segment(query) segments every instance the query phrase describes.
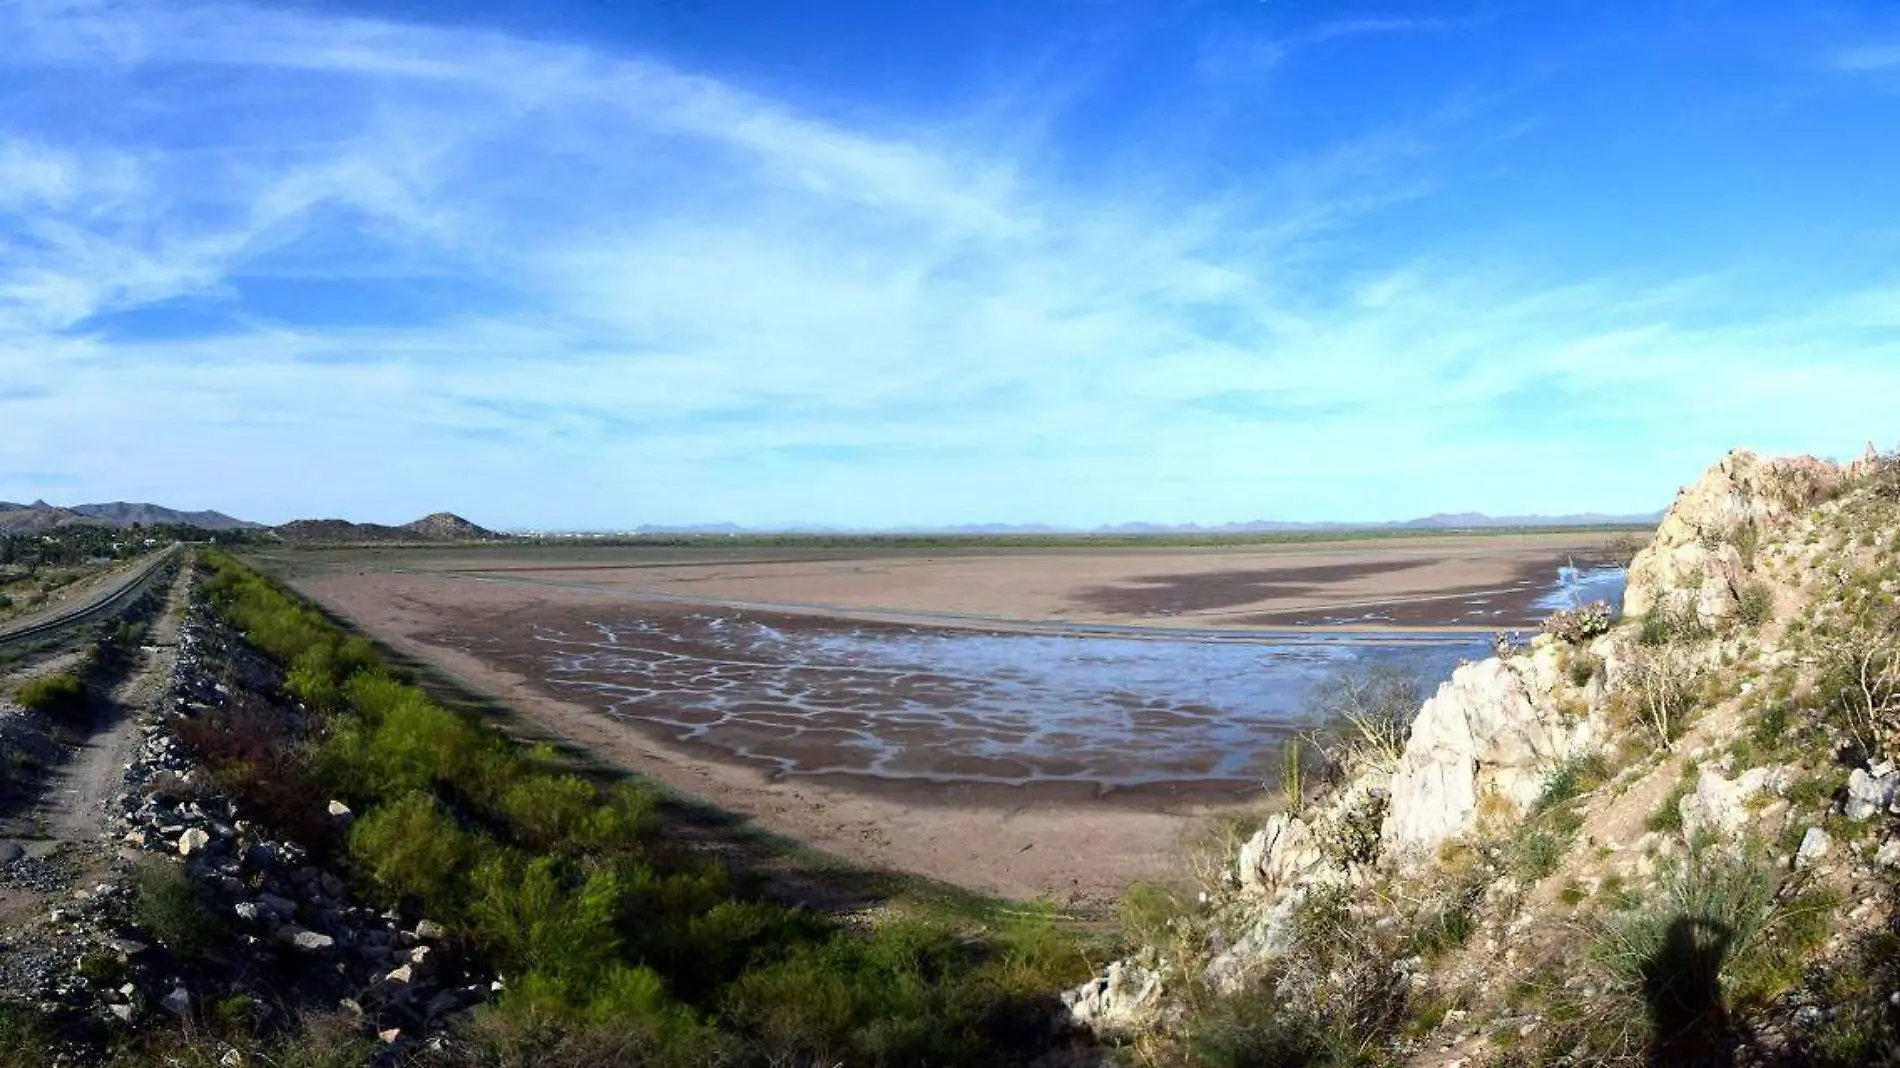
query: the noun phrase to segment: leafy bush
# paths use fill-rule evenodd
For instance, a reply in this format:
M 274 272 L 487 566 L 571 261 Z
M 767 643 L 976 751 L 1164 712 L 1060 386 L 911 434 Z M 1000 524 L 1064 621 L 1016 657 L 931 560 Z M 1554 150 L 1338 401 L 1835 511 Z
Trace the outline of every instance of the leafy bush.
M 1753 581 L 1744 585 L 1739 594 L 1738 614 L 1741 621 L 1749 626 L 1759 626 L 1772 617 L 1774 605 L 1774 597 L 1772 588 L 1762 581 Z
M 1596 788 L 1610 777 L 1609 761 L 1602 753 L 1594 751 L 1567 759 L 1552 770 L 1532 811 L 1542 812 Z
M 161 944 L 183 957 L 197 957 L 213 952 L 228 941 L 231 933 L 204 901 L 196 884 L 180 869 L 168 862 L 154 859 L 141 863 L 135 870 L 134 921 Z
M 653 793 L 629 782 L 603 788 L 554 767 L 551 753 L 522 749 L 486 725 L 442 707 L 415 685 L 389 674 L 366 643 L 353 646 L 328 621 L 225 556 L 206 554 L 213 573 L 204 585 L 218 610 L 287 670 L 286 688 L 312 712 L 300 738 L 238 723 L 210 724 L 201 743 L 217 773 L 235 776 L 261 765 L 249 738 L 269 736 L 302 775 L 329 786 L 358 813 L 345 844 L 357 870 L 387 899 L 406 902 L 449 926 L 461 944 L 510 976 L 506 994 L 470 1026 L 466 1055 L 479 1065 L 699 1065 L 716 1062 L 979 1065 L 1023 1063 L 1050 1047 L 1051 994 L 1087 974 L 1091 965 L 1045 916 L 1014 920 L 978 932 L 892 921 L 868 933 L 804 911 L 735 896 L 732 881 L 717 863 L 669 845 L 659 833 Z
M 1613 610 L 1607 601 L 1600 600 L 1577 607 L 1555 611 L 1543 621 L 1542 628 L 1544 633 L 1551 634 L 1572 645 L 1580 645 L 1609 632 L 1613 619 Z
M 456 915 L 464 897 L 464 872 L 479 862 L 479 841 L 463 830 L 435 797 L 416 791 L 372 810 L 352 827 L 349 838 L 350 852 L 379 887 L 395 897 L 413 903 L 429 914 L 444 916 Z
M 1320 684 L 1313 697 L 1313 709 L 1322 725 L 1320 741 L 1331 765 L 1348 775 L 1362 769 L 1389 770 L 1396 767 L 1409 737 L 1410 726 L 1424 700 L 1422 685 L 1418 675 L 1383 665 L 1337 673 Z
M 15 700 L 23 707 L 60 720 L 80 720 L 87 715 L 89 707 L 88 690 L 84 682 L 74 675 L 61 673 L 43 676 L 31 680 L 19 687 L 15 694 Z

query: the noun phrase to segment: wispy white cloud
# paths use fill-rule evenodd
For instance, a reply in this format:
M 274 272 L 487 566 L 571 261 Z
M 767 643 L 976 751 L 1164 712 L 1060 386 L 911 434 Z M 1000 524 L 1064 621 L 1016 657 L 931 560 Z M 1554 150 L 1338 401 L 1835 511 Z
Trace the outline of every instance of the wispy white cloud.
M 1868 72 L 1900 69 L 1900 44 L 1855 47 L 1836 53 L 1831 64 L 1838 70 L 1853 72 Z
M 735 519 L 888 522 L 1390 516 L 1474 505 L 1502 510 L 1651 507 L 1672 474 L 1753 428 L 1798 444 L 1877 413 L 1872 397 L 1897 395 L 1889 292 L 1870 288 L 1797 313 L 1759 300 L 1748 277 L 1580 278 L 1376 241 L 1376 222 L 1440 189 L 1439 159 L 1480 109 L 1342 129 L 1322 145 L 1282 154 L 1221 193 L 1163 193 L 1114 173 L 1079 181 L 1038 169 L 1015 129 L 822 119 L 795 103 L 646 57 L 461 30 L 232 5 L 25 2 L 0 9 L 0 37 L 18 42 L 0 89 L 31 99 L 77 83 L 108 111 L 94 126 L 13 110 L 0 128 L 0 414 L 11 472 L 52 473 L 102 495 L 204 500 L 204 484 L 229 495 L 213 504 L 278 519 L 315 510 L 389 519 L 444 505 L 501 523 Z M 1820 420 L 1791 420 L 1789 398 L 1819 399 L 1827 374 L 1851 368 L 1874 377 Z M 1364 19 L 1311 30 L 1313 40 L 1429 27 Z M 1601 421 L 1598 431 L 1545 437 L 1534 428 L 1566 417 Z M 451 299 L 391 310 L 428 286 Z

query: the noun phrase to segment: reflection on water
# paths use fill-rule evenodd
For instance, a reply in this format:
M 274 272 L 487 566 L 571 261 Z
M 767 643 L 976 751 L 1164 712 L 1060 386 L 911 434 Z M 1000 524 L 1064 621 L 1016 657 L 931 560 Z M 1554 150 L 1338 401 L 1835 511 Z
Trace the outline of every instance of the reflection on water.
M 892 778 L 995 782 L 1082 782 L 1106 788 L 1166 783 L 1257 787 L 1287 736 L 1311 725 L 1306 709 L 1313 686 L 1343 668 L 1379 663 L 1440 679 L 1461 660 L 1485 655 L 1486 641 L 1475 635 L 1382 643 L 1293 637 L 1270 643 L 1099 637 L 807 624 L 783 629 L 737 615 L 694 614 L 653 621 L 630 619 L 595 622 L 592 633 L 542 632 L 548 678 L 601 700 L 613 714 L 663 728 L 678 738 L 711 745 L 787 774 L 843 773 Z
M 1624 568 L 1615 566 L 1600 566 L 1585 568 L 1567 566 L 1559 568 L 1558 581 L 1554 588 L 1535 602 L 1538 608 L 1553 610 L 1573 608 L 1599 600 L 1607 601 L 1620 613 L 1628 574 Z
M 1490 655 L 1485 632 L 1353 634 L 1301 632 L 1139 637 L 1127 633 L 1004 633 L 881 625 L 712 611 L 643 618 L 630 612 L 570 629 L 538 628 L 539 674 L 613 715 L 757 763 L 783 775 L 836 774 L 892 779 L 998 783 L 1069 782 L 1103 789 L 1161 785 L 1219 791 L 1254 788 L 1273 771 L 1286 738 L 1313 725 L 1307 709 L 1315 686 L 1341 670 L 1379 666 L 1414 672 L 1431 688 L 1461 661 Z M 1592 569 L 1568 574 L 1545 597 L 1552 607 L 1621 597 L 1621 570 Z

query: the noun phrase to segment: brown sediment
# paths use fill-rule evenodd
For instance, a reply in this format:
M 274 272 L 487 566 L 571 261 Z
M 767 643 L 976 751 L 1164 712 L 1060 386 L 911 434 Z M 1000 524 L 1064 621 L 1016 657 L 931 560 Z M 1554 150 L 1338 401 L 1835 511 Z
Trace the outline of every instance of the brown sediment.
M 1350 581 L 1417 568 L 1441 562 L 1432 558 L 1409 560 L 1369 560 L 1327 565 L 1146 575 L 1128 579 L 1125 584 L 1092 587 L 1076 592 L 1075 600 L 1111 614 L 1139 619 L 1159 615 L 1178 615 L 1242 606 L 1270 600 L 1311 597 Z
M 1452 628 L 1530 622 L 1532 604 L 1570 554 L 1586 560 L 1592 540 L 1543 536 L 1191 551 L 829 555 L 759 553 L 710 561 L 676 553 L 661 560 L 631 552 L 577 560 L 574 553 L 303 553 L 270 562 L 296 587 L 389 644 L 499 699 L 530 721 L 613 762 L 812 845 L 866 865 L 912 871 L 995 894 L 1100 901 L 1171 867 L 1181 839 L 1205 814 L 1258 796 L 1262 767 L 1216 765 L 1216 755 L 1178 744 L 1223 722 L 1217 705 L 1132 692 L 1105 702 L 1124 718 L 1124 751 L 1106 756 L 1084 738 L 1043 732 L 1038 749 L 1020 721 L 957 716 L 969 683 L 920 670 L 844 681 L 821 665 L 734 651 L 694 629 L 715 615 L 731 626 L 765 624 L 795 639 L 848 631 L 897 639 L 924 629 L 1053 632 L 1074 624 L 1139 625 L 1126 636 L 1180 637 L 1179 628 Z M 554 640 L 567 642 L 573 671 L 554 671 L 548 653 Z M 610 641 L 589 627 L 648 622 L 647 632 L 621 626 Z M 760 692 L 746 672 L 769 672 L 774 689 Z M 694 693 L 720 693 L 723 707 L 701 707 Z M 1472 608 L 1498 613 L 1474 624 Z

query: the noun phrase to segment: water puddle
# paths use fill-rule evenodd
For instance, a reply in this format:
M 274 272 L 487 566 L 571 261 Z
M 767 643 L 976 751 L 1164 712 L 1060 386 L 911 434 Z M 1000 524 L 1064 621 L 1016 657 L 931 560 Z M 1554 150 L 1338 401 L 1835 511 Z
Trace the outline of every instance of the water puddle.
M 1245 791 L 1271 777 L 1288 738 L 1313 726 L 1310 708 L 1315 687 L 1339 671 L 1378 666 L 1417 674 L 1427 693 L 1462 661 L 1490 656 L 1489 631 L 1350 633 L 1300 631 L 1169 633 L 1099 628 L 1083 633 L 991 632 L 672 608 L 643 616 L 630 606 L 623 615 L 600 615 L 584 624 L 536 627 L 532 652 L 540 677 L 621 719 L 786 775 L 843 775 L 897 781 L 1009 784 L 1089 784 L 1100 791 L 1154 786 L 1193 792 Z M 1566 573 L 1537 603 L 1559 608 L 1601 598 L 1620 601 L 1622 571 L 1589 569 Z

